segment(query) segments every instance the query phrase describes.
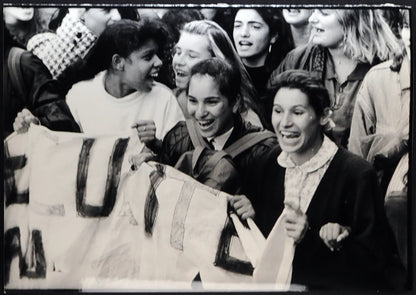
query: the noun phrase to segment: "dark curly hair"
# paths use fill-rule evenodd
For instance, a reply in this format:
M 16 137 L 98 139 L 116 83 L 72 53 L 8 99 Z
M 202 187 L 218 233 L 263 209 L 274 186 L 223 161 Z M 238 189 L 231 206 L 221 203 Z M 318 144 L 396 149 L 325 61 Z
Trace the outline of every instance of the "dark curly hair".
M 273 101 L 275 95 L 281 88 L 298 89 L 308 97 L 309 103 L 313 108 L 315 112 L 318 117 L 323 116 L 326 108 L 327 110 L 330 106 L 330 100 L 328 92 L 323 83 L 321 79 L 313 73 L 307 71 L 301 70 L 288 70 L 283 72 L 277 76 L 275 82 L 268 90 L 268 96 Z

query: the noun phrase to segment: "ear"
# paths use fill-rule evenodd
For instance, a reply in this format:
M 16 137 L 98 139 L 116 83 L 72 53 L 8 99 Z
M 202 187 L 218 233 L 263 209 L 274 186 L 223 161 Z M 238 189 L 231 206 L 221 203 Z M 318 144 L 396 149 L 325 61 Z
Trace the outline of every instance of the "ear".
M 276 33 L 272 35 L 270 40 L 270 44 L 274 44 L 278 39 L 279 36 L 277 32 Z
M 325 126 L 330 122 L 331 118 L 330 118 L 332 114 L 332 110 L 329 108 L 325 108 L 323 113 L 320 119 L 320 124 L 321 126 Z
M 122 57 L 118 54 L 114 54 L 112 57 L 112 68 L 115 70 L 120 71 L 124 71 L 125 58 Z

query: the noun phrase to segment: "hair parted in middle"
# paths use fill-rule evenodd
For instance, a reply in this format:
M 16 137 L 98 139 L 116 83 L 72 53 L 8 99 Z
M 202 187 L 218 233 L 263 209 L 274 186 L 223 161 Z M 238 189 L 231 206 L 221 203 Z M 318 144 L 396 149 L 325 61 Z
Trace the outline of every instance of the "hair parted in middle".
M 215 57 L 205 60 L 201 61 L 196 64 L 192 67 L 191 74 L 191 78 L 196 75 L 207 75 L 213 78 L 213 80 L 217 83 L 220 93 L 229 100 L 230 105 L 235 105 L 238 101 L 240 94 L 241 75 L 239 71 L 228 62 L 224 59 Z

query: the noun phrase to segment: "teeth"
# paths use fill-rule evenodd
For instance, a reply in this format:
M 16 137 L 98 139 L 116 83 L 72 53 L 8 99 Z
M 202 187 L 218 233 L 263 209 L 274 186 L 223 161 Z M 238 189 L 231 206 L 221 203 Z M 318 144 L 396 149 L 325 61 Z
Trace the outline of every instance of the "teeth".
M 292 132 L 282 131 L 280 132 L 282 136 L 289 138 L 295 138 L 299 136 L 299 133 L 295 132 Z
M 253 44 L 250 42 L 245 41 L 241 41 L 238 43 L 242 46 L 250 46 Z
M 187 75 L 185 72 L 181 71 L 176 71 L 176 75 L 182 77 Z
M 203 127 L 206 127 L 212 124 L 213 122 L 213 120 L 205 120 L 201 121 L 198 121 L 199 125 Z

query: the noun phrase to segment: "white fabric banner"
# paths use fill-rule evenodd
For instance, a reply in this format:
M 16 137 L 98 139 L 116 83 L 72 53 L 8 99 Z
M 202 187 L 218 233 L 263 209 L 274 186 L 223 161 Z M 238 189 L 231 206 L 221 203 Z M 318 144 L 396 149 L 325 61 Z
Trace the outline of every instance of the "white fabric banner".
M 259 235 L 258 229 L 252 232 L 238 223 L 239 232 L 248 232 L 249 241 L 243 246 L 228 215 L 227 201 L 228 195 L 204 185 L 171 167 L 152 162 L 142 164 L 137 171 L 130 170 L 129 156 L 141 151 L 143 144 L 138 141 L 137 136 L 108 136 L 92 138 L 82 134 L 55 132 L 39 126 L 31 126 L 28 133 L 10 136 L 5 142 L 5 189 L 5 216 L 6 288 L 62 288 L 98 290 L 102 288 L 130 289 L 190 288 L 194 278 L 199 272 L 203 288 L 243 290 L 262 288 L 253 284 L 253 266 L 266 242 Z M 247 256 L 244 249 L 251 249 Z

